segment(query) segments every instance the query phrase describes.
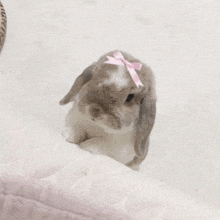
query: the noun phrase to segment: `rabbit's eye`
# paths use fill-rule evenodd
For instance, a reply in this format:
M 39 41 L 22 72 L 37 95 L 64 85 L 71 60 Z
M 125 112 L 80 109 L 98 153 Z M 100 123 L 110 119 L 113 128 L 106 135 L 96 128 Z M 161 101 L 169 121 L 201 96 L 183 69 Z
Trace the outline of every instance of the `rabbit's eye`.
M 129 94 L 127 97 L 126 102 L 130 102 L 134 97 L 134 94 Z

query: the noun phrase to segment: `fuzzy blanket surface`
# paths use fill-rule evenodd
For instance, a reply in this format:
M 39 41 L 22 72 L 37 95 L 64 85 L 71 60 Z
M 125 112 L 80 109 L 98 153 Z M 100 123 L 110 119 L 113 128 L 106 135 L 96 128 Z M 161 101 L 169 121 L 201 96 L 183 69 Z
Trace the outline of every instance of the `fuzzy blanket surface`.
M 141 219 L 151 220 L 155 219 L 184 220 L 218 220 L 220 216 L 216 209 L 206 206 L 176 190 L 172 189 L 156 180 L 144 177 L 141 173 L 133 171 L 121 164 L 105 156 L 99 155 L 93 155 L 80 149 L 72 144 L 65 143 L 62 136 L 51 128 L 15 113 L 9 106 L 6 111 L 1 110 L 1 115 L 5 116 L 1 123 L 5 125 L 1 132 L 0 193 L 0 219 L 9 220 L 49 219 L 54 220 L 58 220 L 66 219 L 70 220 L 77 219 L 110 219 L 114 220 L 119 219 Z

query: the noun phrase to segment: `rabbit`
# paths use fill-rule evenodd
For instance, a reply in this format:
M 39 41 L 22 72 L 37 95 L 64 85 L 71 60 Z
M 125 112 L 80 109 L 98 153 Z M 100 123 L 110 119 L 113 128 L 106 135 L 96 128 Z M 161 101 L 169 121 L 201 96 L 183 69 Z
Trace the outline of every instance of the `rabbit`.
M 98 61 L 93 63 L 82 72 L 76 79 L 73 85 L 68 93 L 58 104 L 63 105 L 73 101 L 73 105 L 66 117 L 66 126 L 70 131 L 67 141 L 77 144 L 83 149 L 95 154 L 104 154 L 133 169 L 138 170 L 140 165 L 147 155 L 149 144 L 149 137 L 155 121 L 156 109 L 156 100 L 155 81 L 153 73 L 150 68 L 127 53 L 122 51 L 114 50 L 101 56 Z M 136 71 L 141 82 L 142 86 L 137 86 L 131 76 L 125 64 L 121 61 L 121 65 L 109 64 L 106 59 L 109 58 L 120 51 L 126 62 L 138 62 L 142 65 L 141 69 Z

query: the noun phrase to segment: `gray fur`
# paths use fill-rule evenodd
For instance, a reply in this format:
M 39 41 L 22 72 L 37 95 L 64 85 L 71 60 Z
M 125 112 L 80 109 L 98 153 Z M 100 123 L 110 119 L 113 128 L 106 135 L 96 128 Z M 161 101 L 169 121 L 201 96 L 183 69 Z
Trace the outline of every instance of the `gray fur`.
M 69 103 L 70 102 L 74 100 L 75 95 L 79 92 L 83 85 L 84 85 L 89 81 L 92 79 L 93 73 L 92 75 L 92 70 L 94 66 L 94 64 L 92 64 L 83 71 L 82 74 L 77 77 L 73 85 L 70 90 L 67 94 L 59 103 L 60 105 L 64 105 Z
M 133 160 L 128 163 L 127 166 L 132 167 L 135 169 L 140 165 L 145 158 L 148 152 L 150 135 L 151 132 L 155 121 L 156 111 L 156 101 L 155 99 L 151 100 L 149 100 L 146 98 L 144 98 L 141 104 L 140 111 L 139 120 L 138 118 L 136 129 L 136 133 L 134 149 L 135 149 L 136 155 Z

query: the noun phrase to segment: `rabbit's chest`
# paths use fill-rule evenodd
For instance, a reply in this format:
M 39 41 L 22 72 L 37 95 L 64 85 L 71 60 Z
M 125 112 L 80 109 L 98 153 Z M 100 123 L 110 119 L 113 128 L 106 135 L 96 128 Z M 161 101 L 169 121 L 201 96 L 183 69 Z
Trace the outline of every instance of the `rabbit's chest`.
M 108 156 L 113 158 L 118 161 L 124 164 L 128 163 L 130 161 L 134 158 L 135 154 L 134 147 L 134 143 L 133 130 L 131 129 L 123 129 L 117 132 L 112 133 L 105 130 L 101 136 L 94 136 L 93 138 L 92 134 L 94 134 L 94 130 L 96 130 L 96 126 L 95 125 L 93 132 L 92 130 L 90 134 L 87 129 L 87 131 L 90 136 L 91 144 L 92 145 L 88 144 L 87 149 L 88 150 L 95 153 L 100 153 Z
M 109 156 L 122 163 L 125 164 L 132 160 L 135 155 L 134 146 L 134 138 L 132 126 L 129 128 L 123 129 L 116 131 L 112 132 L 108 129 L 104 130 L 101 126 L 94 124 L 88 128 L 85 129 L 86 132 L 91 141 L 87 146 L 87 150 L 92 152 L 95 153 L 100 153 Z M 98 134 L 95 132 L 98 131 Z
M 135 155 L 134 146 L 134 133 L 133 124 L 129 127 L 123 128 L 119 130 L 112 130 L 107 127 L 89 120 L 84 116 L 78 112 L 74 111 L 75 115 L 73 122 L 72 120 L 72 125 L 75 132 L 80 129 L 80 135 L 86 136 L 86 140 L 79 144 L 82 148 L 93 153 L 97 153 L 106 155 L 113 158 L 118 161 L 125 164 L 132 160 Z
M 135 155 L 134 146 L 134 139 L 132 130 L 123 132 L 123 128 L 118 134 L 108 134 L 109 141 L 106 142 L 109 143 L 108 148 L 110 156 L 119 161 L 125 164 L 132 160 Z

